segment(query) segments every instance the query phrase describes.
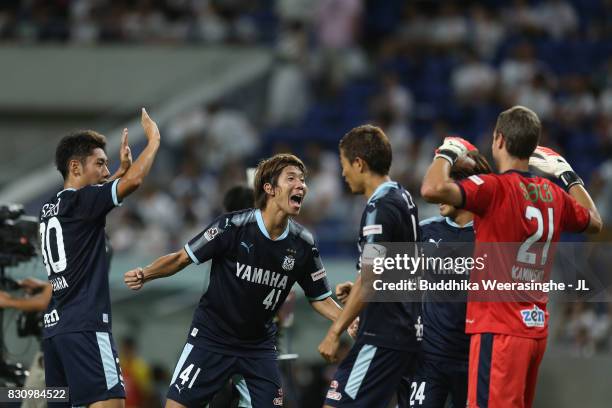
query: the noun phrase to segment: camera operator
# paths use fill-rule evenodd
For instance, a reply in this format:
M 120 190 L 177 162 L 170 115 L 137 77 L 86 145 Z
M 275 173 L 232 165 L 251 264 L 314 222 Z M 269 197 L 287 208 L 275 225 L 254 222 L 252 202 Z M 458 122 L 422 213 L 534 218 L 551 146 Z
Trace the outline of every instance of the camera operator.
M 46 311 L 52 295 L 52 285 L 48 282 L 33 278 L 27 278 L 18 282 L 20 288 L 25 292 L 25 296 L 21 297 L 15 297 L 4 291 L 0 291 L 0 308 L 9 308 L 19 310 L 25 313 L 34 313 Z M 36 353 L 29 369 L 30 375 L 28 376 L 24 385 L 27 388 L 45 388 L 45 381 L 42 352 L 39 349 Z M 21 406 L 23 408 L 39 408 L 46 407 L 45 400 L 25 399 Z M 37 336 L 40 340 L 40 328 L 37 326 L 38 332 Z M 38 322 L 40 319 L 36 318 L 29 320 Z M 28 320 L 27 316 L 24 317 Z

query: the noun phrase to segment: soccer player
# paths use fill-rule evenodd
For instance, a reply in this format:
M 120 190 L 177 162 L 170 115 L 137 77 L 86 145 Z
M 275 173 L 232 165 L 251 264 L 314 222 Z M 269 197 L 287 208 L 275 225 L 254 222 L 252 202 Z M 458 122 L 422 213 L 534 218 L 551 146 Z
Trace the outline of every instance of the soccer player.
M 552 150 L 538 146 L 541 130 L 539 118 L 533 111 L 521 106 L 515 106 L 499 114 L 493 134 L 492 153 L 500 174 L 472 176 L 456 183 L 448 176 L 453 165 L 470 166 L 465 154 L 474 148 L 470 143 L 460 138 L 447 138 L 438 150 L 422 184 L 421 193 L 427 201 L 448 204 L 474 213 L 476 250 L 474 257 L 485 254 L 478 253 L 482 243 L 521 242 L 521 246 L 510 262 L 507 256 L 487 258 L 483 273 L 491 277 L 509 270 L 513 267 L 538 267 L 544 270 L 544 282 L 548 279 L 552 257 L 544 253 L 552 242 L 557 242 L 562 231 L 596 233 L 602 229 L 601 217 L 580 179 L 565 160 Z M 470 407 L 532 407 L 538 368 L 545 351 L 548 321 L 545 298 L 530 301 L 496 303 L 471 301 L 468 297 L 466 320 L 466 333 L 471 334 L 468 388 L 468 403 Z M 528 172 L 529 164 L 559 179 L 569 194 L 546 178 L 534 176 Z M 532 246 L 535 241 L 542 244 Z
M 470 337 L 465 332 L 466 292 L 454 293 L 446 292 L 442 295 L 424 292 L 422 311 L 424 334 L 421 353 L 414 378 L 409 387 L 409 394 L 401 397 L 410 400 L 402 406 L 417 406 L 427 408 L 435 408 L 444 407 L 449 396 L 454 407 L 465 407 L 467 399 L 468 361 Z M 447 204 L 440 204 L 440 216 L 420 221 L 422 241 L 430 243 L 425 248 L 430 256 L 441 258 L 471 257 L 473 253 L 474 232 L 473 221 L 473 214 L 463 209 L 459 209 Z M 472 169 L 451 168 L 450 177 L 456 181 L 462 180 L 472 175 L 491 173 L 491 169 L 485 157 L 475 151 L 467 154 L 476 163 Z M 458 274 L 454 271 L 437 270 L 427 273 L 432 280 L 468 279 L 468 272 Z
M 109 264 L 105 234 L 105 215 L 139 187 L 154 161 L 160 142 L 159 129 L 143 107 L 141 114 L 141 122 L 147 138 L 147 145 L 133 164 L 129 146 L 127 128 L 123 131 L 120 154 L 121 164 L 116 174 L 110 177 L 105 149 L 106 141 L 104 136 L 92 130 L 79 131 L 63 138 L 56 149 L 56 165 L 64 179 L 64 189 L 45 202 L 40 213 L 41 250 L 53 291 L 52 299 L 44 316 L 43 347 L 46 383 L 48 387 L 69 387 L 70 404 L 49 403 L 50 406 L 124 407 L 125 392 L 121 379 L 116 349 L 111 332 L 111 317 L 108 274 Z
M 340 285 L 337 289 L 342 298 L 344 292 L 350 291 L 344 309 L 319 346 L 320 355 L 334 363 L 339 345 L 339 338 L 359 314 L 359 328 L 356 341 L 349 354 L 341 363 L 330 386 L 325 402 L 325 407 L 386 407 L 396 391 L 402 375 L 414 365 L 421 338 L 420 303 L 366 303 L 363 299 L 362 279 L 360 274 L 353 285 Z M 352 193 L 365 196 L 368 200 L 361 219 L 358 246 L 362 253 L 366 244 L 380 242 L 415 242 L 419 240 L 418 211 L 409 192 L 388 177 L 392 159 L 391 147 L 388 138 L 380 128 L 369 125 L 355 127 L 343 137 L 339 144 L 340 158 L 344 177 Z M 364 266 L 363 252 L 357 269 Z
M 137 290 L 150 280 L 172 275 L 192 263 L 199 264 L 212 259 L 210 284 L 195 311 L 188 338 L 173 374 L 166 407 L 199 407 L 208 403 L 216 392 L 232 377 L 242 396 L 240 406 L 267 407 L 284 405 L 274 339 L 276 327 L 272 320 L 296 282 L 301 286 L 317 312 L 331 320 L 336 318 L 341 309 L 332 299 L 324 268 L 312 235 L 290 217 L 299 214 L 307 190 L 305 182 L 305 166 L 298 157 L 288 154 L 279 154 L 259 163 L 255 178 L 255 208 L 226 214 L 219 217 L 178 251 L 161 257 L 145 268 L 137 268 L 125 273 L 125 282 L 132 290 Z

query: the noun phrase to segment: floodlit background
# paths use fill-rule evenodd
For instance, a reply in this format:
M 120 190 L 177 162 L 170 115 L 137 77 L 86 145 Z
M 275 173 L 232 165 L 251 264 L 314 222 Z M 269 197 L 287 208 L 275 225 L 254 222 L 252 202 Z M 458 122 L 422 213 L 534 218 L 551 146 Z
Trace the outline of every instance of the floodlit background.
M 167 388 L 170 376 L 184 343 L 193 310 L 206 284 L 204 267 L 192 266 L 172 278 L 152 283 L 139 293 L 130 293 L 122 284 L 123 272 L 180 247 L 218 213 L 224 192 L 237 183 L 245 183 L 245 169 L 275 152 L 294 151 L 309 165 L 309 193 L 299 220 L 314 232 L 332 284 L 353 278 L 359 218 L 365 200 L 348 195 L 341 177 L 336 145 L 343 134 L 358 124 L 375 123 L 385 130 L 393 145 L 392 177 L 403 184 L 417 199 L 421 220 L 437 214 L 437 208 L 418 199 L 418 187 L 436 146 L 449 134 L 463 135 L 487 154 L 496 115 L 514 103 L 536 110 L 544 124 L 543 143 L 560 151 L 584 179 L 609 227 L 612 222 L 612 0 L 483 1 L 315 0 L 1 0 L 0 11 L 0 202 L 24 203 L 29 214 L 36 215 L 43 199 L 61 188 L 60 176 L 51 165 L 56 144 L 67 131 L 91 127 L 109 138 L 109 157 L 117 163 L 120 129 L 128 126 L 134 158 L 145 145 L 138 112 L 143 105 L 160 126 L 163 146 L 144 187 L 108 216 L 107 227 L 115 252 L 111 274 L 115 339 L 125 346 L 131 338 L 136 361 L 123 354 L 124 373 L 136 399 L 131 406 L 154 407 Z M 553 304 L 548 350 L 539 376 L 536 407 L 605 407 L 612 398 L 612 305 L 592 304 Z M 300 354 L 298 361 L 283 365 L 287 373 L 285 407 L 320 407 L 334 368 L 325 364 L 315 351 L 329 324 L 310 309 L 299 288 L 292 327 L 283 330 L 282 350 Z M 4 327 L 8 359 L 29 363 L 38 342 L 15 338 L 14 311 L 5 312 Z M 40 259 L 8 270 L 10 277 L 47 277 Z M 610 240 L 610 229 L 597 239 Z

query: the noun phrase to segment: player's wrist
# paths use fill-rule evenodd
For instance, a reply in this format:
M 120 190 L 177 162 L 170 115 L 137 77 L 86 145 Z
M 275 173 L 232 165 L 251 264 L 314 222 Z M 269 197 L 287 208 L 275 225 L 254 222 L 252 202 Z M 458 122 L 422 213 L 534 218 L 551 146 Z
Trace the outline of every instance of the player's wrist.
M 567 192 L 570 188 L 575 185 L 580 185 L 584 186 L 583 180 L 572 170 L 568 170 L 558 175 L 558 177 Z
M 447 149 L 440 149 L 442 150 L 438 150 L 434 157 L 434 159 L 439 158 L 441 158 L 448 161 L 451 166 L 453 166 L 459 157 L 459 155 L 455 152 L 451 150 Z

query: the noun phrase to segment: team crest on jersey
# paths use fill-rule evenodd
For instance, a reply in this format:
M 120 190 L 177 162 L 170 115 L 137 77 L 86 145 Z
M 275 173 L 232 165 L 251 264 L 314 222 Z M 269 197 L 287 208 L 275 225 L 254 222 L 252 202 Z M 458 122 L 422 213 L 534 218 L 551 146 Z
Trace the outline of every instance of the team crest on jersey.
M 211 227 L 204 233 L 204 237 L 209 241 L 212 241 L 219 233 L 219 229 L 216 227 Z
M 524 324 L 528 327 L 545 327 L 545 312 L 536 305 L 534 307 L 530 309 L 525 309 L 520 311 L 522 318 Z
M 282 264 L 282 268 L 286 271 L 291 271 L 294 267 L 295 259 L 293 256 L 289 255 L 287 256 L 285 256 L 285 257 Z
M 337 389 L 339 385 L 337 381 L 333 380 L 330 385 L 330 388 L 327 393 L 326 398 L 331 400 L 340 401 L 342 396 L 341 392 L 337 392 Z
M 274 397 L 273 404 L 275 406 L 283 406 L 283 393 L 282 388 L 279 388 L 277 393 L 277 397 L 275 399 Z

